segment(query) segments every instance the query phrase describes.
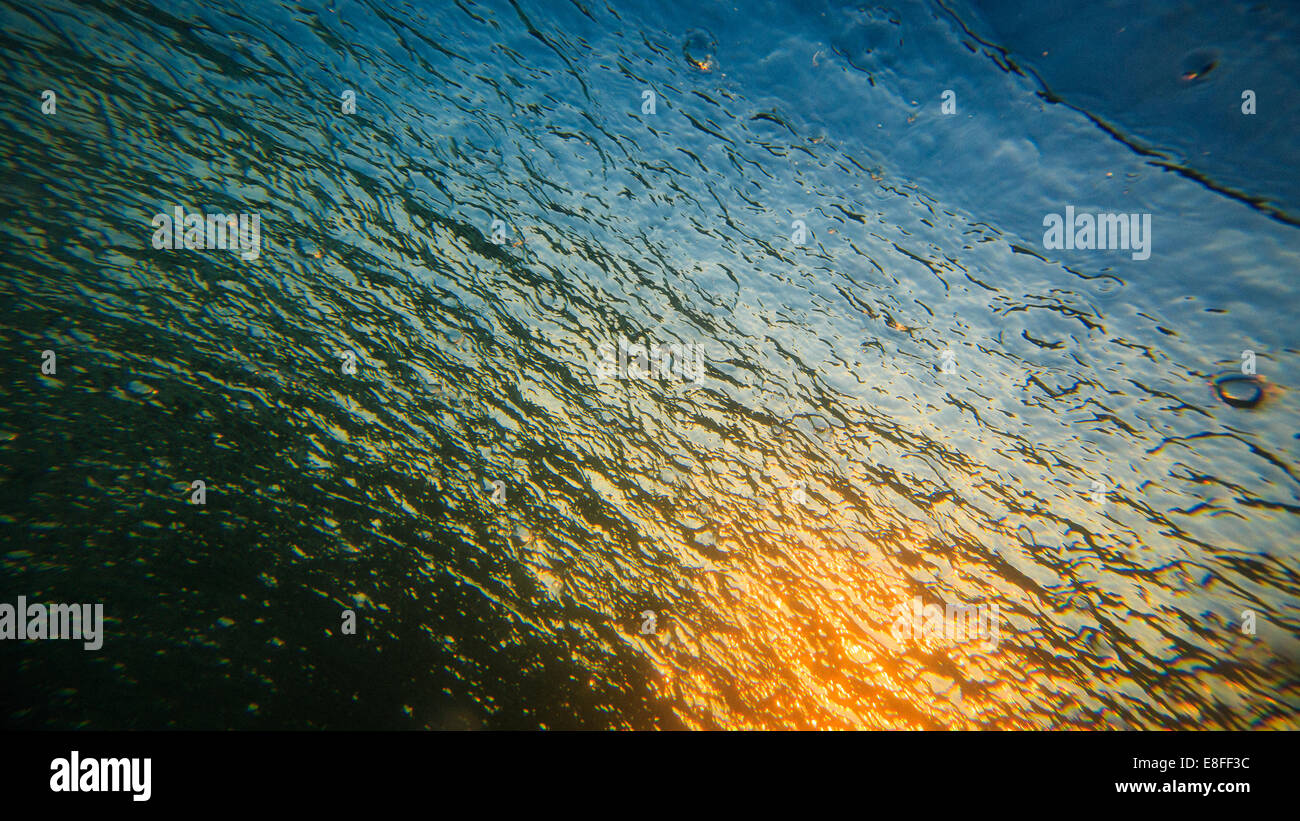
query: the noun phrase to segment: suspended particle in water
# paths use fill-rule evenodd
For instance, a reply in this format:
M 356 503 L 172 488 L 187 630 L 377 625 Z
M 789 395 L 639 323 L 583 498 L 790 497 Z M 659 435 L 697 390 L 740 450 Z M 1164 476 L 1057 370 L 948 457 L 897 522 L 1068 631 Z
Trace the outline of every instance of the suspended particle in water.
M 1183 57 L 1180 78 L 1184 83 L 1196 83 L 1203 82 L 1208 74 L 1215 70 L 1219 63 L 1218 53 L 1212 49 L 1198 49 Z
M 950 349 L 941 352 L 941 372 L 945 374 L 956 374 L 955 353 Z
M 715 38 L 706 31 L 698 28 L 688 33 L 683 43 L 683 54 L 688 64 L 701 72 L 710 72 L 716 67 L 717 61 L 716 57 L 717 43 Z
M 300 254 L 306 257 L 317 259 L 321 259 L 323 255 L 321 250 L 311 239 L 300 238 L 297 243 L 297 247 Z
M 801 479 L 794 482 L 792 497 L 793 504 L 804 505 L 807 503 L 806 488 L 806 480 Z
M 1105 485 L 1100 481 L 1095 479 L 1091 481 L 1090 490 L 1093 504 L 1097 506 L 1101 506 L 1105 504 L 1107 491 Z

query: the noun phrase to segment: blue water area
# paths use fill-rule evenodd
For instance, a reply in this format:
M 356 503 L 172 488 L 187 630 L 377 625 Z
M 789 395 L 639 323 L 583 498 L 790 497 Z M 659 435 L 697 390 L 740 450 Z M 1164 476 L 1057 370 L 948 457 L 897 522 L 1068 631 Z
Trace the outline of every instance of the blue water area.
M 1262 2 L 752 2 L 684 4 L 576 0 L 201 2 L 0 1 L 0 227 L 0 602 L 103 603 L 104 643 L 8 637 L 0 615 L 0 714 L 11 728 L 1296 728 L 1300 690 L 1297 272 L 1300 254 L 1300 178 L 1294 171 L 1300 27 L 1291 4 Z

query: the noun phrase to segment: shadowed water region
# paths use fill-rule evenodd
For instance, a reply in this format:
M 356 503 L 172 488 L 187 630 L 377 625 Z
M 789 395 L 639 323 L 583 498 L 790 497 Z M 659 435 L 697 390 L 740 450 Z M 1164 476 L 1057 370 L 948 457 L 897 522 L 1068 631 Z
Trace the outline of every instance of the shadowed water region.
M 1299 696 L 1297 364 L 1296 19 L 1278 3 L 1122 3 L 1065 13 L 1056 4 L 765 2 L 684 5 L 568 0 L 92 3 L 2 0 L 0 295 L 0 602 L 103 602 L 104 647 L 55 640 L 0 642 L 4 723 L 23 728 L 1296 728 Z M 1112 250 L 1047 250 L 1042 220 L 1065 211 L 1151 215 L 1150 259 Z M 155 248 L 154 215 L 185 212 L 260 216 L 260 252 Z M 997 608 L 997 644 L 897 629 L 912 604 Z M 702 350 L 702 379 L 650 378 L 602 369 L 603 351 L 650 344 Z M 1263 398 L 1251 408 L 1224 402 L 1213 382 L 1240 369 L 1252 351 Z M 1257 92 L 1258 113 L 1242 114 L 1242 90 Z

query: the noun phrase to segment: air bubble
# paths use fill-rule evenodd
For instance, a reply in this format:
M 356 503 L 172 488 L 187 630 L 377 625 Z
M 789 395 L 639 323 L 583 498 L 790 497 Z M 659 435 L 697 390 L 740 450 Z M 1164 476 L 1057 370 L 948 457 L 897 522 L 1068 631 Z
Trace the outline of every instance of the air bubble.
M 1233 373 L 1216 378 L 1212 384 L 1219 399 L 1232 407 L 1247 408 L 1252 408 L 1259 404 L 1264 395 L 1264 385 L 1263 380 L 1256 376 Z

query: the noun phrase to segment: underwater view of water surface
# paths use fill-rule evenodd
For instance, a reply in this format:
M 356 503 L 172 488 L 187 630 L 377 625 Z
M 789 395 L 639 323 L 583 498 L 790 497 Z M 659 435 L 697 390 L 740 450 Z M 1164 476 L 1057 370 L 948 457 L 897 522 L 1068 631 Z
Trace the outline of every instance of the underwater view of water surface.
M 1300 18 L 1293 3 L 746 0 L 665 5 L 647 0 L 113 0 L 0 0 L 0 210 L 0 717 L 14 729 L 1300 729 L 1300 183 Z

